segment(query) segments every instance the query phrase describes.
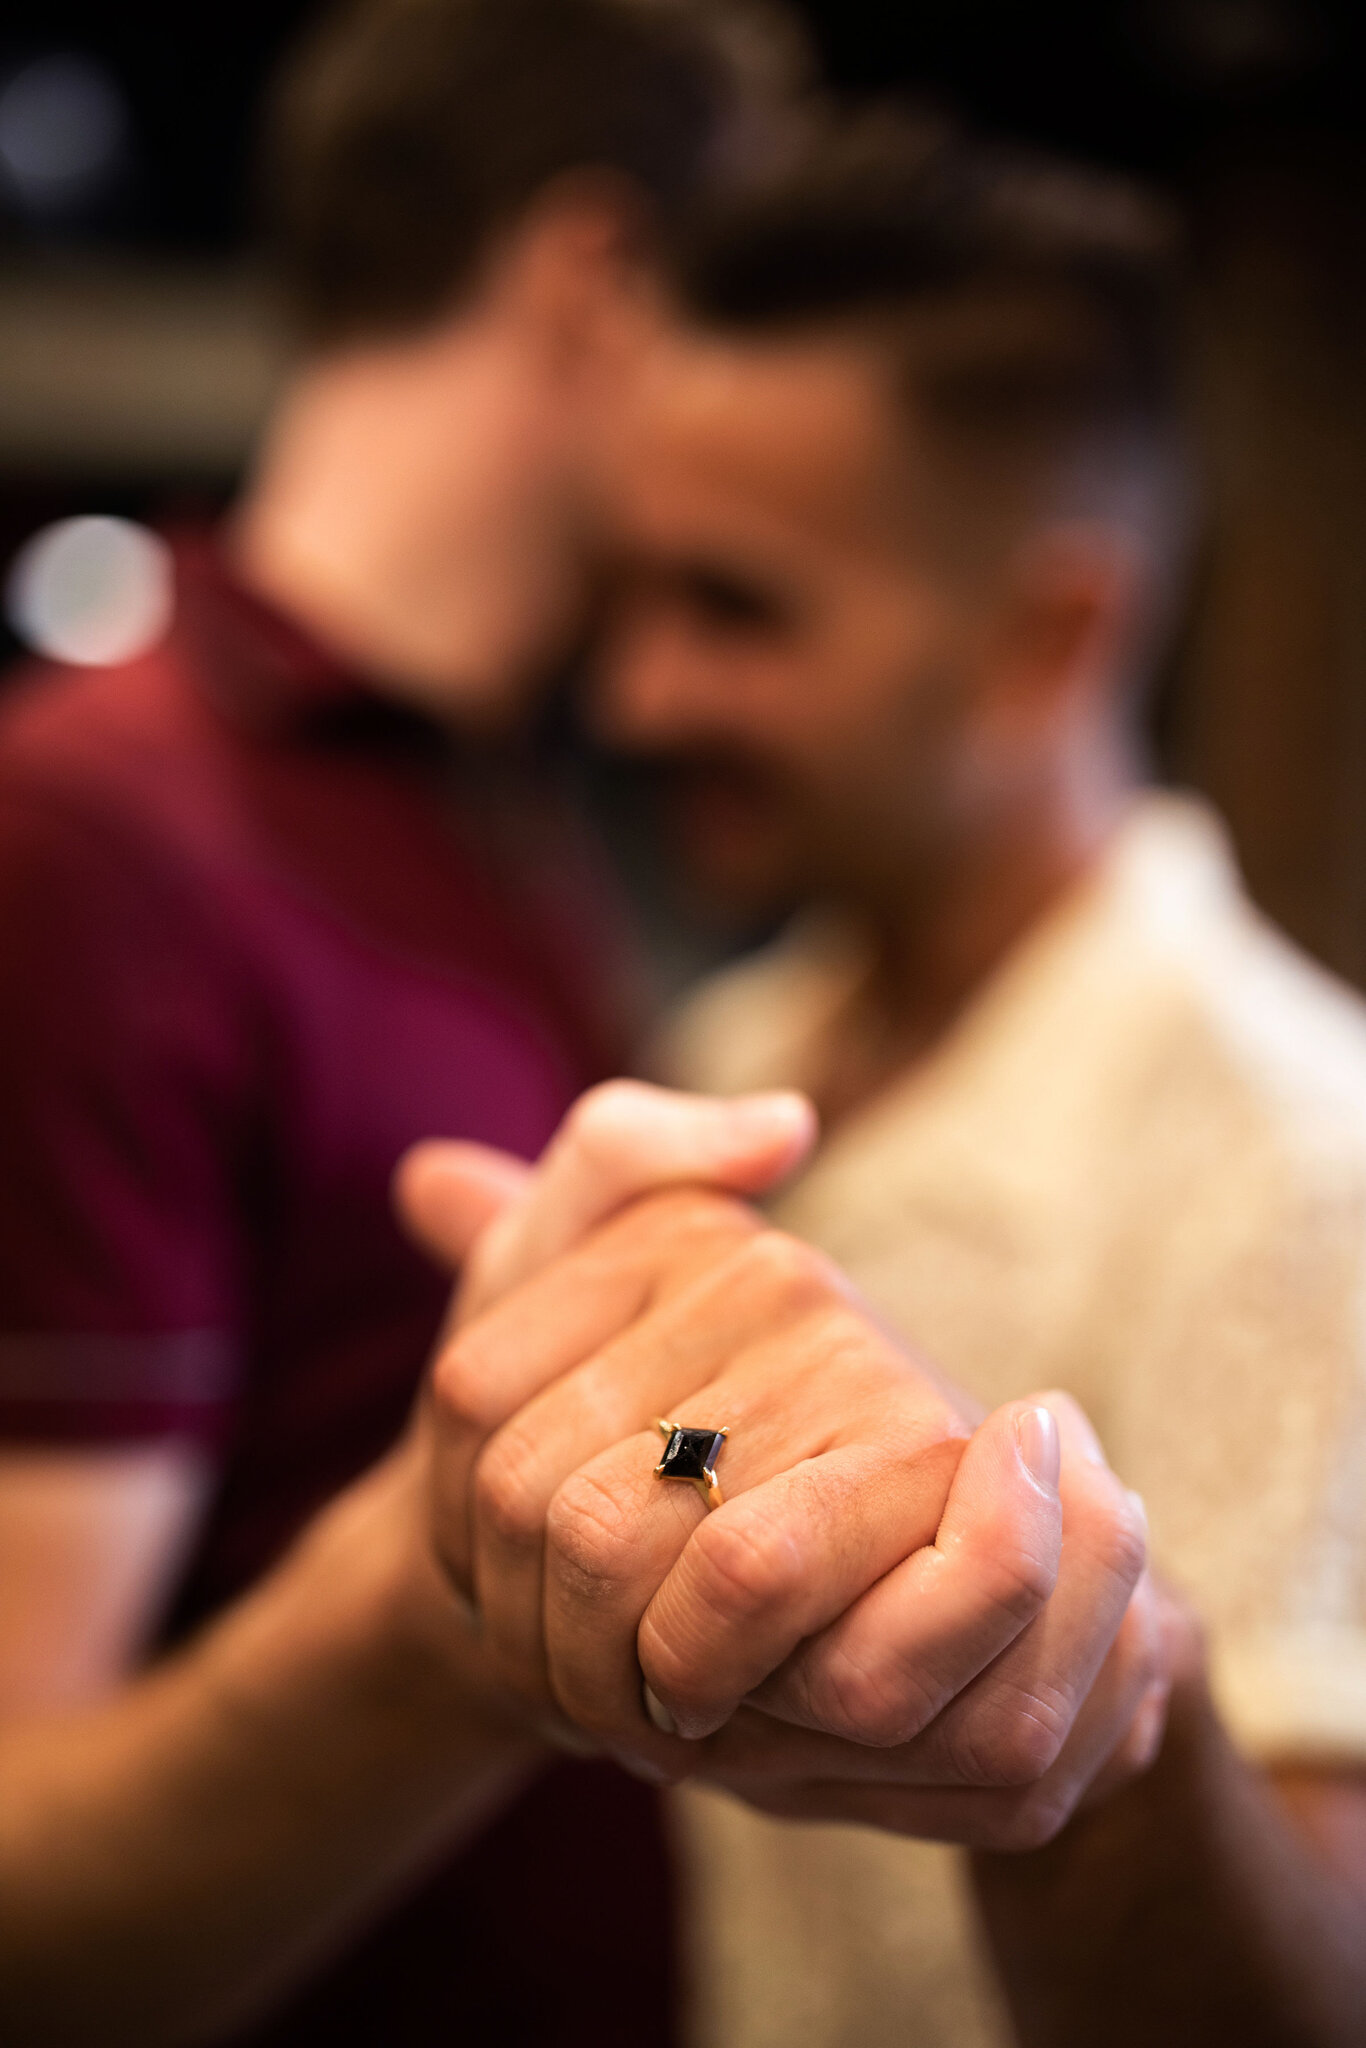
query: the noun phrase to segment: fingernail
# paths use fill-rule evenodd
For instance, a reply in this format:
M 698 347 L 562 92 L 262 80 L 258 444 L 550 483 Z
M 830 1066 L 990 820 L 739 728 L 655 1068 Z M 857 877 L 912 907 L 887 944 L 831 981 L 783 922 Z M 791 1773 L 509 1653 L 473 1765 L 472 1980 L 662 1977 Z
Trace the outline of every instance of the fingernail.
M 643 1686 L 643 1701 L 648 1717 L 660 1732 L 691 1742 L 701 1741 L 724 1727 L 731 1717 L 733 1708 L 719 1714 L 692 1716 L 681 1722 L 645 1682 Z
M 713 1714 L 689 1716 L 681 1720 L 674 1716 L 674 1732 L 682 1739 L 689 1742 L 701 1742 L 726 1726 L 731 1717 L 731 1710 L 718 1714 Z
M 814 1111 L 806 1097 L 794 1091 L 774 1091 L 731 1099 L 726 1106 L 731 1128 L 744 1136 L 791 1135 L 793 1140 L 808 1133 L 814 1123 Z
M 678 1733 L 677 1726 L 670 1711 L 654 1693 L 647 1683 L 643 1687 L 643 1701 L 648 1718 L 660 1732 L 672 1736 Z
M 662 1787 L 674 1782 L 670 1773 L 633 1753 L 617 1750 L 613 1752 L 617 1764 L 627 1773 L 638 1780 L 652 1786 Z
M 1169 1706 L 1170 1687 L 1164 1683 L 1152 1688 L 1138 1710 L 1129 1738 L 1131 1767 L 1136 1775 L 1151 1769 L 1161 1750 L 1166 1731 Z
M 1146 1541 L 1149 1528 L 1149 1524 L 1145 1501 L 1142 1495 L 1135 1490 L 1127 1489 L 1128 1498 L 1139 1521 L 1143 1533 Z
M 1053 1495 L 1057 1493 L 1061 1462 L 1061 1446 L 1057 1423 L 1050 1410 L 1040 1404 L 1018 1411 L 1015 1420 L 1015 1433 L 1020 1456 L 1027 1470 L 1042 1490 Z
M 541 1731 L 547 1740 L 560 1749 L 571 1755 L 586 1758 L 599 1757 L 602 1753 L 602 1745 L 558 1718 L 541 1723 Z

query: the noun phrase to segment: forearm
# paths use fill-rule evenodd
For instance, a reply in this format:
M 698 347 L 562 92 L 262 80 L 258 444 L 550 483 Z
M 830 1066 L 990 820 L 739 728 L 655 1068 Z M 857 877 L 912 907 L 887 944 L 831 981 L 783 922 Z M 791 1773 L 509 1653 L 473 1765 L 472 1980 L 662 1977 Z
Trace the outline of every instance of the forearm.
M 1267 1780 L 1241 1762 L 1221 1727 L 1200 1678 L 1178 1686 L 1164 1749 L 1153 1769 L 1096 1810 L 1083 1813 L 1046 1849 L 1019 1857 L 976 1855 L 972 1869 L 979 1906 L 1023 2048 L 1154 2048 L 1204 2048 L 1218 2040 L 1255 2048 L 1355 2048 L 1366 2036 L 1366 1904 L 1292 1825 Z
M 197 2040 L 290 1981 L 422 1860 L 459 1837 L 517 1784 L 537 1755 L 534 1744 L 477 1707 L 461 1673 L 455 1609 L 447 1642 L 439 1601 L 426 1602 L 390 1541 L 380 1478 L 331 1511 L 269 1581 L 187 1652 L 96 1711 L 0 1734 L 0 2033 L 29 2042 L 167 2043 Z

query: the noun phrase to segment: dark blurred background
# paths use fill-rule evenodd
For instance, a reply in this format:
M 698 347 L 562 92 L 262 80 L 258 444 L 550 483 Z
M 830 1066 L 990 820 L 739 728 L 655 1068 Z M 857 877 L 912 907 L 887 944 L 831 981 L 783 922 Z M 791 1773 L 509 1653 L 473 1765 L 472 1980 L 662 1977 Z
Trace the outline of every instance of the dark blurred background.
M 932 0 L 894 10 L 880 0 L 809 0 L 805 8 L 834 81 L 849 92 L 911 90 L 1028 137 L 1131 168 L 1162 186 L 1187 214 L 1192 250 L 1189 320 L 1208 471 L 1207 535 L 1201 567 L 1153 722 L 1163 772 L 1209 791 L 1231 820 L 1252 886 L 1262 902 L 1324 961 L 1366 986 L 1366 234 L 1366 99 L 1362 10 L 1353 0 L 1118 0 L 1113 6 Z M 214 507 L 229 495 L 284 361 L 282 336 L 253 256 L 247 172 L 258 91 L 279 51 L 316 9 L 297 0 L 241 0 L 231 9 L 9 0 L 0 30 L 0 562 L 42 523 L 78 511 L 164 517 Z

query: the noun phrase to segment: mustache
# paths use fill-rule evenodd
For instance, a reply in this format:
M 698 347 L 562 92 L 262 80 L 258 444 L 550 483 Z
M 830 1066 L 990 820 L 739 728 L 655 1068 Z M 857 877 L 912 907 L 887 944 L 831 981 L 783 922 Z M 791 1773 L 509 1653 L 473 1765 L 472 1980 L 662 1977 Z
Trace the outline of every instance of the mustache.
M 630 765 L 635 773 L 666 803 L 672 799 L 686 802 L 691 794 L 703 796 L 711 793 L 768 806 L 793 803 L 799 796 L 791 780 L 771 761 L 732 745 L 697 744 L 632 756 Z

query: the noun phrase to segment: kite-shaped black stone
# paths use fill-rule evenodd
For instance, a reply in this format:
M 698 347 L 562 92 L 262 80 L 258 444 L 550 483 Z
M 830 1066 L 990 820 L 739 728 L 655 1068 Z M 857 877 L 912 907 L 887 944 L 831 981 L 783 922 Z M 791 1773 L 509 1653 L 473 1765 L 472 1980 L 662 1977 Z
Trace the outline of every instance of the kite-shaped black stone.
M 716 1460 L 725 1441 L 727 1431 L 674 1427 L 656 1471 L 661 1476 L 708 1484 L 712 1477 Z

